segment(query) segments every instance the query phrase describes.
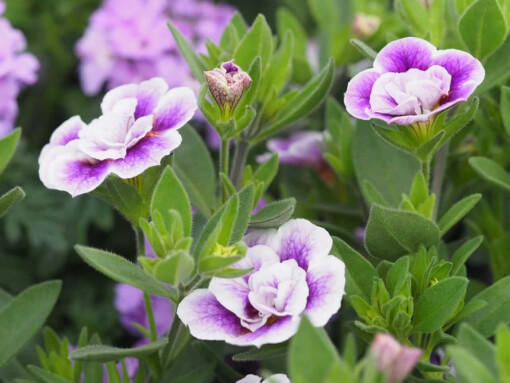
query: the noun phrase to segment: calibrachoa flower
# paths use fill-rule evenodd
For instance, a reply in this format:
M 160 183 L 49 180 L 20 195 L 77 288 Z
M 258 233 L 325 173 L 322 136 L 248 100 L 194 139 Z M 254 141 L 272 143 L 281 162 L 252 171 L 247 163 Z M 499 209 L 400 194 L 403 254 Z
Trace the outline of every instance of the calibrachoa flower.
M 4 17 L 0 17 L 0 120 L 0 138 L 8 134 L 13 128 L 18 113 L 17 98 L 20 91 L 27 85 L 35 83 L 37 79 L 37 71 L 39 67 L 38 61 L 32 54 L 23 52 L 26 48 L 26 41 L 21 31 L 14 29 L 8 20 Z M 0 1 L 0 16 L 5 10 L 5 4 Z
M 365 120 L 374 118 L 382 120 L 389 124 L 408 125 L 417 125 L 431 121 L 439 113 L 467 100 L 484 78 L 485 73 L 482 64 L 468 53 L 456 49 L 438 50 L 428 42 L 418 38 L 410 37 L 391 42 L 379 52 L 371 69 L 365 70 L 355 76 L 349 83 L 344 100 L 347 111 L 354 117 Z
M 412 348 L 399 344 L 390 334 L 378 334 L 375 338 L 372 344 L 372 352 L 376 360 L 378 368 L 386 373 L 386 383 L 398 383 L 403 381 L 412 370 L 420 358 L 422 353 L 421 349 Z
M 100 185 L 109 174 L 115 174 L 124 179 L 136 177 L 150 167 L 159 165 L 163 157 L 169 154 L 180 145 L 182 138 L 177 130 L 191 119 L 197 107 L 195 95 L 191 89 L 183 87 L 169 90 L 165 81 L 159 77 L 137 85 L 132 84 L 119 87 L 106 94 L 101 105 L 103 115 L 87 125 L 78 116 L 72 117 L 55 130 L 48 144 L 43 148 L 39 160 L 39 173 L 41 181 L 48 188 L 66 191 L 74 196 L 92 191 Z
M 191 86 L 197 90 L 199 85 L 179 51 L 168 29 L 167 23 L 171 21 L 178 27 L 196 51 L 205 53 L 205 44 L 207 37 L 216 43 L 220 40 L 221 35 L 234 13 L 234 8 L 224 5 L 216 5 L 206 0 L 105 0 L 102 5 L 92 16 L 85 34 L 76 46 L 76 52 L 81 61 L 80 72 L 82 87 L 85 93 L 90 95 L 98 93 L 105 83 L 110 88 L 129 83 L 142 81 L 157 76 L 162 77 L 172 86 Z
M 211 92 L 216 102 L 226 117 L 229 117 L 230 115 L 235 109 L 238 103 L 245 92 L 250 86 L 252 81 L 251 77 L 231 60 L 231 61 L 221 64 L 220 68 L 216 68 L 210 71 L 204 72 L 205 78 Z
M 284 374 L 276 374 L 271 376 L 266 379 L 262 380 L 262 378 L 258 376 L 250 374 L 235 383 L 291 383 L 288 377 Z
M 253 231 L 243 239 L 249 248 L 245 257 L 233 267 L 253 270 L 244 277 L 232 279 L 213 278 L 207 289 L 197 289 L 185 298 L 178 307 L 177 313 L 182 322 L 189 327 L 191 334 L 197 338 L 207 340 L 222 340 L 228 343 L 241 346 L 252 345 L 259 347 L 264 344 L 283 342 L 296 333 L 301 317 L 306 314 L 315 326 L 324 326 L 332 316 L 339 310 L 345 287 L 345 267 L 342 261 L 329 254 L 332 247 L 332 238 L 325 230 L 304 219 L 295 219 L 287 222 L 277 230 L 265 230 Z

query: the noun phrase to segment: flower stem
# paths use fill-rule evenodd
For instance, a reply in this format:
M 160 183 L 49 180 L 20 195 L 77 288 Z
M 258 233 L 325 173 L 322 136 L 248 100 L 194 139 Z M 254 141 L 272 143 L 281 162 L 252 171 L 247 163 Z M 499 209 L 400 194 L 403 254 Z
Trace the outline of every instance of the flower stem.
M 236 145 L 233 162 L 232 168 L 230 176 L 232 182 L 238 189 L 241 185 L 242 177 L 248 154 L 250 146 L 247 140 L 241 139 Z
M 219 167 L 221 172 L 228 176 L 229 166 L 229 140 L 227 139 L 223 139 L 222 137 L 220 145 L 220 162 Z
M 428 186 L 430 183 L 430 176 L 431 160 L 432 159 L 428 158 L 421 161 L 421 163 L 422 171 L 425 177 L 427 184 Z
M 136 256 L 144 256 L 146 255 L 145 246 L 145 238 L 144 234 L 142 230 L 135 227 L 134 228 L 136 236 Z
M 147 293 L 144 293 L 144 303 L 150 330 L 150 340 L 152 341 L 156 341 L 157 339 L 157 334 L 154 315 L 152 304 L 150 297 Z

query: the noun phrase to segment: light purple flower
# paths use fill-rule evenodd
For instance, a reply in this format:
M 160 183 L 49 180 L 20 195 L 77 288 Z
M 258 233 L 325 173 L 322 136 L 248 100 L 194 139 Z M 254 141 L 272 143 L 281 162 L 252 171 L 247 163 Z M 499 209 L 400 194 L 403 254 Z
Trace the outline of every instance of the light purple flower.
M 0 120 L 0 138 L 11 132 L 14 127 L 15 122 L 18 112 L 17 102 L 16 100 L 21 90 L 26 86 L 35 83 L 37 79 L 37 71 L 39 67 L 38 61 L 32 54 L 24 52 L 26 48 L 26 41 L 21 31 L 14 29 L 8 20 L 4 17 L 0 17 Z M 5 10 L 5 3 L 0 2 L 0 16 Z
M 232 279 L 213 278 L 208 288 L 195 290 L 183 300 L 178 307 L 177 314 L 184 324 L 188 326 L 192 335 L 198 339 L 211 340 L 222 340 L 228 343 L 241 346 L 253 345 L 259 347 L 264 344 L 284 342 L 296 333 L 302 315 L 307 315 L 315 326 L 324 326 L 332 316 L 339 310 L 345 287 L 345 266 L 337 257 L 329 255 L 332 247 L 332 238 L 325 230 L 304 219 L 295 219 L 287 222 L 277 230 L 260 230 L 249 233 L 244 240 L 249 247 L 246 256 L 233 267 L 240 268 L 252 268 L 251 272 L 244 277 Z
M 255 375 L 249 374 L 242 379 L 236 382 L 237 383 L 291 383 L 291 382 L 288 377 L 284 374 L 276 374 L 271 376 L 266 379 L 262 380 L 263 378 L 260 377 Z
M 114 305 L 119 314 L 121 323 L 123 327 L 135 336 L 139 337 L 144 335 L 132 324 L 136 323 L 148 329 L 149 327 L 144 301 L 144 295 L 142 291 L 129 285 L 120 283 L 115 286 L 115 298 Z M 170 328 L 172 316 L 172 311 L 169 299 L 158 297 L 151 297 L 157 333 L 159 337 L 166 333 Z
M 179 50 L 167 27 L 168 22 L 173 22 L 190 42 L 196 51 L 206 53 L 205 45 L 207 38 L 218 44 L 224 28 L 234 14 L 234 8 L 223 5 L 216 5 L 206 0 L 104 0 L 103 4 L 92 16 L 87 30 L 76 46 L 76 53 L 80 60 L 80 75 L 82 87 L 85 93 L 91 95 L 98 93 L 105 83 L 109 89 L 120 85 L 149 79 L 156 76 L 163 77 L 170 86 L 190 86 L 197 91 L 199 86 Z
M 182 139 L 177 130 L 191 119 L 197 107 L 195 95 L 191 89 L 182 87 L 169 90 L 165 81 L 159 77 L 142 83 L 122 86 L 111 91 L 106 94 L 101 105 L 103 115 L 87 125 L 78 116 L 72 117 L 55 130 L 48 144 L 43 148 L 39 160 L 39 173 L 41 181 L 48 188 L 66 191 L 74 196 L 92 191 L 100 185 L 109 174 L 115 174 L 124 179 L 136 177 L 150 167 L 159 165 L 163 157 L 169 154 L 180 145 Z
M 354 117 L 365 120 L 374 118 L 382 120 L 389 124 L 408 125 L 428 121 L 441 112 L 467 100 L 484 78 L 485 73 L 482 64 L 468 53 L 456 49 L 438 50 L 428 42 L 419 38 L 407 37 L 390 43 L 380 51 L 374 62 L 373 68 L 363 71 L 354 77 L 349 83 L 344 100 L 347 111 Z
M 324 143 L 324 134 L 320 132 L 306 131 L 292 134 L 289 138 L 278 138 L 270 139 L 267 143 L 267 147 L 270 152 L 257 157 L 257 161 L 261 163 L 270 159 L 274 153 L 278 153 L 279 162 L 282 164 L 298 166 L 311 166 L 317 169 L 321 169 L 326 163 L 323 156 L 321 147 Z
M 405 379 L 412 370 L 422 355 L 422 349 L 412 348 L 399 344 L 390 334 L 378 334 L 375 338 L 371 346 L 372 352 L 376 360 L 378 368 L 386 373 L 386 383 L 400 383 Z

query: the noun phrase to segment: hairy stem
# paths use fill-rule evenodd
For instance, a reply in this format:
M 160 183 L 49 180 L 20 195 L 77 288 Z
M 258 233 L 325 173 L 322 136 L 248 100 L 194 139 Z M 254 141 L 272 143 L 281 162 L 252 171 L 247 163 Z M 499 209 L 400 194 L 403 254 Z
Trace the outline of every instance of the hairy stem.
M 248 154 L 250 146 L 247 140 L 241 139 L 236 145 L 232 167 L 230 177 L 233 184 L 238 188 L 241 186 L 242 177 Z
M 156 341 L 157 339 L 157 333 L 154 315 L 152 304 L 150 297 L 147 293 L 144 293 L 144 300 L 145 308 L 149 325 L 150 335 L 151 342 L 152 341 Z

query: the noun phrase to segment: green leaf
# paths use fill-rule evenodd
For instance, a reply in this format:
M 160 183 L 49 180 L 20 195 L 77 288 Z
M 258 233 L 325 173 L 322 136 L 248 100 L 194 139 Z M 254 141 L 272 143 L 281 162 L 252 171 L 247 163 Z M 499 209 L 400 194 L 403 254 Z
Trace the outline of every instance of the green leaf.
M 290 198 L 278 201 L 269 204 L 260 210 L 258 213 L 251 217 L 249 227 L 258 229 L 277 228 L 289 220 L 293 213 L 295 208 L 296 202 L 295 198 Z
M 158 262 L 154 268 L 153 272 L 155 277 L 160 281 L 167 283 L 173 286 L 177 286 L 179 283 L 187 281 L 193 272 L 195 264 L 194 259 L 186 251 L 181 250 L 176 252 L 175 252 L 168 257 Z
M 413 181 L 409 195 L 410 200 L 413 205 L 417 207 L 428 199 L 429 195 L 428 189 L 428 185 L 424 175 L 422 171 L 419 171 L 416 175 Z
M 400 150 L 388 143 L 377 135 L 371 127 L 369 122 L 357 120 L 354 134 L 353 149 L 354 166 L 359 185 L 362 185 L 365 179 L 371 182 L 389 204 L 395 207 L 399 205 L 402 194 L 408 193 L 416 173 L 420 170 L 420 164 L 413 156 Z
M 201 213 L 207 217 L 211 216 L 211 209 L 216 205 L 216 185 L 215 170 L 210 153 L 200 136 L 192 126 L 188 125 L 179 130 L 183 138 L 182 144 L 174 151 L 174 160 L 173 169 L 184 186 L 190 198 L 192 205 L 198 209 Z
M 478 109 L 479 103 L 479 97 L 474 97 L 469 107 L 465 112 L 458 114 L 451 118 L 445 123 L 443 119 L 439 118 L 435 121 L 441 125 L 437 126 L 433 126 L 435 130 L 440 129 L 444 129 L 445 133 L 441 140 L 439 145 L 443 145 L 449 139 L 466 127 L 472 120 L 474 115 Z M 446 112 L 444 112 L 446 117 Z
M 196 53 L 196 50 L 192 46 L 177 28 L 171 22 L 168 25 L 178 47 L 181 53 L 185 59 L 189 66 L 195 77 L 202 85 L 205 81 L 204 73 L 207 69 L 203 61 Z
M 500 165 L 494 161 L 488 158 L 482 157 L 472 157 L 468 159 L 471 166 L 482 178 L 507 190 L 510 190 L 510 174 L 506 172 L 504 168 Z
M 439 240 L 439 230 L 436 224 L 423 216 L 413 212 L 391 209 L 375 204 L 372 208 L 366 230 L 365 243 L 367 249 L 372 256 L 382 259 L 393 261 L 403 255 L 417 251 L 420 246 L 431 247 L 437 244 Z
M 467 197 L 458 202 L 449 209 L 441 218 L 438 223 L 439 228 L 441 236 L 443 235 L 452 227 L 466 215 L 471 211 L 471 210 L 478 202 L 482 196 L 481 194 L 474 194 Z
M 43 382 L 46 383 L 73 383 L 69 380 L 65 379 L 54 373 L 32 365 L 28 366 L 29 371 Z
M 386 285 L 389 292 L 393 298 L 402 288 L 406 280 L 407 274 L 408 274 L 410 261 L 408 255 L 397 260 L 391 267 L 388 271 L 386 278 Z
M 501 383 L 510 383 L 510 332 L 509 328 L 505 325 L 501 325 L 497 330 L 496 339 L 497 350 L 496 351 L 496 362 L 498 366 Z
M 354 132 L 354 128 L 348 115 L 338 102 L 333 97 L 329 97 L 327 101 L 326 110 L 326 126 L 329 133 L 326 137 L 327 148 L 331 153 L 324 152 L 325 157 L 333 155 L 335 158 L 333 167 L 338 174 L 343 177 L 350 178 L 354 176 L 354 169 L 352 151 L 352 144 Z
M 75 249 L 82 259 L 90 266 L 114 280 L 121 283 L 126 283 L 143 291 L 150 295 L 165 297 L 170 297 L 170 291 L 164 287 L 164 285 L 158 281 L 152 276 L 131 262 L 124 258 L 113 253 L 93 248 L 77 245 Z
M 242 39 L 238 46 L 234 56 L 237 65 L 246 70 L 256 57 L 260 57 L 262 68 L 265 68 L 269 63 L 269 59 L 273 51 L 273 38 L 271 30 L 265 18 L 262 14 L 259 14 L 255 20 L 251 28 Z
M 403 17 L 407 24 L 411 27 L 411 31 L 418 37 L 425 37 L 430 30 L 429 18 L 427 14 L 428 13 L 423 3 L 418 0 L 396 0 L 395 7 Z
M 367 204 L 370 206 L 374 204 L 378 204 L 382 206 L 389 207 L 389 205 L 385 199 L 376 187 L 369 180 L 365 179 L 362 183 L 362 191 L 367 201 Z
M 484 336 L 487 337 L 494 335 L 497 329 L 500 324 L 508 324 L 510 321 L 510 276 L 507 276 L 488 287 L 473 297 L 472 300 L 479 300 L 487 302 L 487 306 L 483 309 L 473 314 L 466 318 L 466 322 L 470 324 L 479 332 Z
M 4 365 L 19 353 L 36 334 L 44 323 L 51 312 L 56 302 L 61 290 L 61 281 L 49 281 L 28 288 L 10 301 L 0 312 L 0 367 Z
M 465 323 L 461 323 L 457 337 L 458 345 L 464 348 L 479 359 L 489 371 L 496 373 L 497 371 L 495 363 L 496 349 L 493 344 L 480 334 L 472 327 Z
M 21 135 L 21 129 L 17 127 L 13 132 L 6 136 L 0 139 L 0 173 L 1 175 L 4 171 L 15 152 Z
M 236 362 L 240 362 L 259 361 L 283 356 L 287 354 L 287 344 L 270 344 L 262 346 L 261 348 L 252 348 L 242 352 L 233 355 L 232 360 Z
M 361 292 L 366 300 L 370 300 L 372 289 L 373 280 L 378 276 L 376 271 L 372 264 L 356 251 L 349 246 L 349 245 L 339 238 L 333 236 L 334 250 L 334 254 L 340 258 L 345 263 L 347 271 L 351 277 L 352 282 L 356 285 L 357 289 Z
M 341 10 L 339 6 L 339 2 L 335 0 L 308 0 L 308 6 L 313 17 L 315 21 L 321 29 L 329 33 L 333 33 L 339 29 L 342 23 L 341 14 Z
M 501 89 L 500 110 L 501 116 L 506 133 L 510 136 L 510 87 L 504 86 L 502 86 Z
M 430 333 L 439 330 L 456 310 L 458 306 L 465 296 L 468 282 L 467 278 L 457 277 L 451 277 L 441 281 L 426 289 L 415 304 L 413 320 L 413 331 Z
M 319 74 L 309 81 L 305 87 L 304 87 L 288 101 L 284 109 L 279 112 L 275 121 L 268 126 L 253 140 L 253 144 L 261 141 L 272 136 L 282 129 L 288 126 L 309 114 L 320 105 L 327 95 L 332 84 L 334 73 L 334 61 L 331 59 L 323 70 Z
M 351 39 L 350 41 L 351 45 L 355 48 L 366 58 L 373 61 L 376 57 L 378 53 L 362 41 L 357 39 Z
M 238 194 L 239 200 L 239 206 L 237 214 L 232 231 L 231 235 L 230 235 L 228 244 L 231 245 L 241 240 L 245 234 L 249 224 L 254 204 L 254 189 L 253 184 L 249 184 L 242 189 Z
M 137 358 L 155 353 L 166 345 L 168 341 L 165 337 L 153 342 L 139 347 L 131 348 L 121 348 L 105 345 L 89 345 L 73 351 L 70 355 L 70 359 L 91 362 L 99 362 L 104 363 L 130 357 Z
M 282 7 L 278 9 L 276 14 L 277 22 L 277 29 L 279 38 L 283 40 L 287 32 L 290 31 L 294 37 L 295 41 L 294 46 L 294 51 L 296 56 L 306 57 L 307 51 L 307 43 L 308 37 L 303 27 L 297 18 L 287 9 Z
M 171 219 L 170 210 L 176 210 L 180 215 L 182 220 L 184 236 L 187 237 L 191 235 L 192 227 L 192 215 L 191 206 L 185 190 L 182 184 L 174 172 L 169 166 L 163 172 L 154 191 L 151 203 L 151 213 L 153 216 L 155 211 L 159 211 L 165 221 L 166 228 L 170 231 L 172 226 L 170 221 Z
M 454 276 L 458 274 L 462 267 L 466 262 L 467 260 L 481 244 L 483 241 L 483 236 L 478 236 L 471 239 L 464 243 L 460 248 L 455 251 L 452 257 L 452 267 L 450 275 Z
M 451 346 L 446 349 L 455 362 L 459 382 L 468 383 L 498 383 L 498 381 L 482 363 L 474 356 L 470 352 L 459 346 Z
M 335 347 L 330 340 L 326 332 L 321 328 L 315 328 L 305 315 L 301 321 L 298 332 L 291 340 L 289 350 L 289 357 L 288 361 L 290 380 L 295 383 L 323 382 L 334 365 L 340 361 Z
M 447 0 L 435 0 L 431 3 L 430 10 L 430 16 L 429 20 L 430 24 L 430 40 L 433 45 L 438 46 L 443 43 L 444 36 L 446 29 L 446 8 Z
M 502 45 L 507 35 L 507 28 L 504 16 L 500 7 L 496 0 L 477 0 L 468 8 L 460 18 L 458 28 L 463 41 L 468 48 L 477 58 L 482 59 Z
M 510 38 L 507 38 L 502 46 L 488 57 L 484 65 L 486 74 L 483 83 L 479 86 L 475 92 L 475 94 L 481 95 L 489 90 L 493 87 L 503 83 L 510 75 Z
M 4 215 L 17 203 L 22 200 L 25 196 L 24 190 L 17 186 L 6 193 L 0 197 L 0 218 Z

